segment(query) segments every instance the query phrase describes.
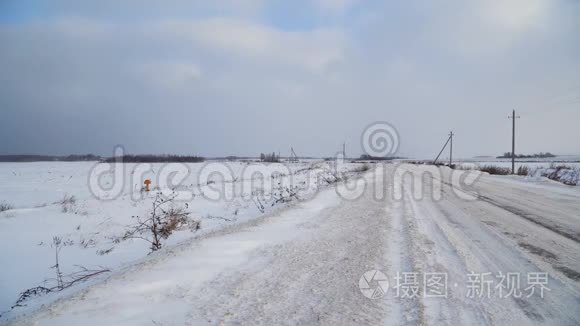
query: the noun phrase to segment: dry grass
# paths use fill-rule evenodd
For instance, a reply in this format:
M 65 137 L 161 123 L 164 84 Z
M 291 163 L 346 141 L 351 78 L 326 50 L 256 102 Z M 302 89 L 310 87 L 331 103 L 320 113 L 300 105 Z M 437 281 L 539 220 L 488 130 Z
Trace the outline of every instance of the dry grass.
M 76 197 L 72 195 L 68 195 L 66 193 L 63 198 L 59 201 L 57 203 L 61 205 L 62 209 L 62 212 L 66 213 L 69 212 L 73 211 L 74 208 L 76 203 Z
M 357 167 L 350 171 L 355 172 L 361 173 L 364 172 L 368 171 L 372 168 L 367 164 L 366 163 L 362 165 Z
M 490 165 L 486 165 L 478 169 L 481 170 L 479 171 L 490 173 L 488 174 L 497 175 L 507 175 L 511 174 L 511 170 L 510 168 L 506 168 Z
M 128 228 L 122 236 L 114 239 L 114 243 L 118 243 L 121 241 L 131 239 L 140 239 L 149 243 L 151 251 L 156 251 L 162 248 L 162 242 L 169 237 L 176 231 L 180 230 L 187 226 L 192 231 L 196 231 L 200 229 L 200 222 L 189 217 L 190 213 L 186 211 L 187 204 L 183 207 L 178 207 L 173 204 L 176 197 L 174 193 L 167 198 L 160 193 L 158 193 L 153 201 L 151 213 L 143 216 L 133 216 L 136 220 L 135 224 L 128 226 Z
M 562 169 L 563 170 L 574 170 L 574 168 L 570 166 L 562 164 L 556 164 L 552 163 L 550 167 L 553 171 L 549 173 L 544 175 L 546 177 L 552 180 L 557 181 L 563 183 L 567 185 L 571 185 L 575 186 L 577 182 L 569 180 L 564 180 L 561 176 Z
M 529 167 L 523 165 L 519 167 L 517 171 L 517 175 L 522 176 L 528 176 L 530 172 Z
M 552 163 L 550 166 L 551 169 L 562 170 L 569 169 L 573 169 L 573 167 L 571 166 L 559 163 Z

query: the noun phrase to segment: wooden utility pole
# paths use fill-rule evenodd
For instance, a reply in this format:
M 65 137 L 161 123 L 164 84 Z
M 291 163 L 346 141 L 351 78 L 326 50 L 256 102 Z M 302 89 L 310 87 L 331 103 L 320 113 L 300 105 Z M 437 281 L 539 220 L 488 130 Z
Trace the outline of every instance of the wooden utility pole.
M 511 154 L 512 160 L 512 174 L 515 174 L 515 122 L 517 118 L 521 118 L 520 117 L 515 115 L 515 109 L 514 109 L 511 116 L 508 118 L 512 119 L 512 156 Z
M 452 131 L 451 131 L 449 136 L 450 138 L 450 152 L 449 165 L 451 168 L 452 164 L 453 148 L 453 135 L 454 135 Z
M 346 144 L 347 143 L 343 142 L 343 159 L 347 160 L 346 159 Z

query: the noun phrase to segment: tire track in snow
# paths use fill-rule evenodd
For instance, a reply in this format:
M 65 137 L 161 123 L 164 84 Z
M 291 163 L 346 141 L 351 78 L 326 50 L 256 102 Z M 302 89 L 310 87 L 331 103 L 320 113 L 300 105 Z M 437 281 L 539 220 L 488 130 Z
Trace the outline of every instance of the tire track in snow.
M 480 201 L 472 204 L 490 212 L 488 216 L 493 218 L 498 214 L 481 205 L 485 202 L 500 211 L 507 213 L 506 217 L 516 216 L 521 222 L 511 220 L 500 220 L 480 219 L 480 221 L 490 227 L 498 229 L 501 233 L 508 236 L 516 241 L 516 245 L 546 262 L 556 271 L 562 274 L 569 280 L 580 281 L 580 261 L 575 254 L 580 251 L 579 242 L 575 238 L 574 233 L 554 224 L 552 220 L 540 216 L 534 213 L 530 213 L 531 208 L 526 207 L 521 201 L 515 200 L 510 194 L 502 193 L 502 200 L 514 202 L 510 205 L 502 204 L 495 199 L 479 194 L 474 194 Z M 530 191 L 525 191 L 528 196 L 526 203 L 535 203 L 542 202 L 546 203 L 545 199 L 538 198 L 538 195 Z M 463 191 L 448 182 L 441 182 L 450 188 L 454 191 Z M 548 238 L 541 230 L 546 230 L 553 235 Z M 533 234 L 538 235 L 530 242 L 527 238 Z M 567 209 L 561 208 L 561 214 L 565 214 L 570 207 L 566 206 Z M 504 222 L 519 224 L 518 228 Z M 548 202 L 547 205 L 551 207 L 553 203 Z M 528 231 L 522 234 L 522 230 Z M 553 248 L 555 249 L 547 249 L 543 247 Z M 474 210 L 470 207 L 465 209 Z M 557 255 L 554 253 L 562 253 Z
M 409 224 L 409 208 L 405 201 L 398 201 L 396 200 L 391 203 L 393 209 L 386 209 L 389 213 L 392 222 L 392 226 L 390 230 L 389 245 L 391 248 L 389 259 L 392 263 L 392 268 L 388 271 L 392 280 L 398 273 L 411 272 L 415 271 L 415 267 L 414 258 L 412 254 L 412 245 L 410 237 Z M 392 283 L 389 301 L 394 305 L 399 307 L 397 319 L 401 325 L 420 325 L 424 324 L 424 308 L 418 298 L 404 298 L 395 295 Z
M 490 203 L 484 202 L 464 202 L 450 192 L 446 192 L 444 200 L 433 202 L 450 222 L 459 226 L 456 230 L 463 234 L 462 241 L 458 244 L 466 247 L 479 262 L 480 267 L 470 267 L 477 272 L 519 272 L 523 277 L 529 272 L 546 272 L 541 265 L 534 264 L 520 248 L 505 240 L 501 233 L 492 232 L 490 228 L 482 223 L 484 214 L 493 214 L 493 212 L 486 210 L 481 211 L 481 206 Z M 491 312 L 491 316 L 501 316 L 501 312 L 506 309 L 501 305 L 514 306 L 525 314 L 530 322 L 543 322 L 548 320 L 575 324 L 580 322 L 580 317 L 573 313 L 567 306 L 576 307 L 580 304 L 578 298 L 578 291 L 574 288 L 569 288 L 570 284 L 565 284 L 548 273 L 551 292 L 543 298 L 535 296 L 528 298 L 523 297 L 518 299 L 491 301 L 486 305 L 488 309 L 497 310 Z M 493 208 L 503 209 L 494 205 Z
M 449 276 L 447 282 L 466 276 L 467 270 L 463 262 L 457 252 L 457 248 L 449 238 L 449 231 L 443 231 L 449 229 L 449 224 L 440 222 L 434 215 L 439 214 L 438 210 L 432 208 L 426 209 L 424 205 L 428 198 L 416 199 L 411 194 L 412 185 L 404 183 L 404 203 L 408 208 L 407 215 L 410 227 L 410 240 L 413 250 L 408 252 L 414 257 L 414 271 L 421 273 L 445 273 Z M 422 298 L 421 304 L 424 308 L 423 319 L 426 324 L 465 324 L 469 323 L 488 324 L 489 320 L 483 307 L 477 302 L 465 300 L 463 287 L 457 288 L 448 286 L 448 294 L 446 298 Z
M 566 230 L 542 221 L 543 219 L 542 217 L 532 213 L 528 212 L 523 209 L 516 207 L 512 205 L 501 204 L 495 200 L 487 196 L 482 195 L 478 195 L 478 199 L 505 210 L 521 218 L 523 218 L 529 221 L 545 228 L 580 244 L 580 233 L 573 233 Z

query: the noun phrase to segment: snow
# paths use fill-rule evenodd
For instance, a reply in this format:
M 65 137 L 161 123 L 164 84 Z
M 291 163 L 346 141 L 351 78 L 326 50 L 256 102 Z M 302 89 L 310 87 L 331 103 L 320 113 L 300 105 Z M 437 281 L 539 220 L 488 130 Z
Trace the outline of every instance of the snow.
M 556 166 L 551 166 L 549 167 L 537 167 L 530 171 L 530 176 L 535 177 L 547 177 L 551 179 L 556 180 L 565 184 L 570 185 L 580 185 L 580 167 Z
M 575 168 L 580 168 L 580 162 L 561 162 L 563 163 L 548 161 L 539 162 L 521 161 L 516 161 L 515 166 L 516 170 L 521 166 L 526 166 L 532 169 L 537 168 L 548 168 L 553 165 L 562 165 L 569 166 Z M 499 161 L 456 161 L 461 166 L 467 168 L 471 167 L 472 168 L 477 166 L 481 167 L 486 166 L 494 166 L 506 168 L 511 168 L 511 161 L 503 160 Z
M 145 193 L 137 191 L 145 178 L 151 178 L 154 186 L 162 183 L 162 175 L 170 166 L 163 164 L 151 164 L 149 171 L 140 178 L 132 178 L 144 165 L 123 164 L 123 192 L 110 200 L 98 200 L 92 193 L 88 185 L 91 170 L 105 165 L 88 162 L 40 162 L 36 163 L 0 163 L 0 202 L 8 203 L 15 208 L 0 213 L 0 264 L 7 267 L 0 269 L 0 312 L 5 318 L 36 309 L 39 304 L 45 304 L 68 293 L 51 294 L 44 298 L 30 301 L 27 307 L 20 307 L 8 313 L 2 313 L 9 310 L 23 290 L 44 284 L 45 280 L 54 278 L 54 249 L 51 245 L 53 236 L 58 236 L 73 243 L 62 248 L 60 255 L 60 266 L 64 274 L 72 272 L 80 265 L 90 268 L 106 267 L 115 271 L 134 264 L 149 253 L 148 243 L 137 239 L 114 243 L 113 238 L 119 237 L 134 220 L 132 216 L 149 214 L 156 191 Z M 179 190 L 193 194 L 191 198 L 179 201 L 179 205 L 188 205 L 188 210 L 193 218 L 201 221 L 201 230 L 195 233 L 185 230 L 177 232 L 166 241 L 165 245 L 170 247 L 192 238 L 201 237 L 214 231 L 252 220 L 285 207 L 284 203 L 275 204 L 273 196 L 279 192 L 280 187 L 294 185 L 298 187 L 298 198 L 305 200 L 316 194 L 319 188 L 327 186 L 324 178 L 332 178 L 332 168 L 329 163 L 317 161 L 307 161 L 285 165 L 242 162 L 221 162 L 195 163 L 172 167 L 177 171 L 185 167 L 188 173 Z M 232 189 L 233 197 L 213 201 L 208 194 L 223 186 L 227 190 Z M 215 175 L 208 176 L 209 183 L 199 184 L 200 175 L 210 167 L 227 171 L 223 176 Z M 62 205 L 58 203 L 65 195 L 74 196 L 77 200 L 68 212 L 63 212 Z M 344 172 L 361 165 L 347 163 L 338 168 Z M 264 208 L 264 213 L 255 205 L 254 197 L 261 198 Z M 258 172 L 262 179 L 245 178 L 249 172 Z M 102 178 L 109 185 L 114 182 L 113 173 Z M 108 255 L 98 253 L 113 249 Z M 257 191 L 263 196 L 253 195 Z M 275 175 L 280 171 L 287 174 Z
M 393 203 L 393 220 L 397 226 L 390 239 L 403 238 L 402 258 L 408 260 L 411 267 L 407 270 L 417 272 L 445 272 L 448 278 L 449 297 L 443 300 L 430 298 L 410 302 L 406 320 L 410 319 L 419 323 L 434 324 L 576 324 L 580 320 L 578 299 L 580 292 L 578 281 L 580 266 L 579 251 L 580 217 L 577 213 L 580 208 L 580 189 L 551 182 L 530 182 L 520 178 L 484 175 L 470 187 L 461 188 L 448 182 L 443 182 L 443 199 L 437 199 L 432 196 L 425 196 L 418 200 L 411 194 L 416 190 L 411 180 L 394 178 L 394 182 L 403 182 L 404 201 Z M 480 273 L 517 272 L 524 277 L 531 272 L 548 272 L 550 295 L 542 299 L 534 297 L 517 299 L 493 297 L 489 299 L 467 297 L 466 276 L 470 272 Z M 420 176 L 430 167 L 420 166 L 404 166 L 396 171 L 403 174 L 409 171 Z M 442 167 L 440 175 L 435 176 L 443 181 L 450 180 L 451 175 L 464 172 Z M 457 192 L 475 193 L 477 200 L 465 200 L 466 196 L 459 196 Z M 428 190 L 432 189 L 433 180 L 422 185 Z M 413 315 L 413 311 L 419 311 L 418 317 Z
M 344 187 L 350 189 L 356 184 L 363 190 L 357 198 L 343 197 L 340 187 L 313 191 L 301 201 L 271 209 L 262 214 L 250 202 L 246 208 L 232 207 L 226 202 L 206 202 L 197 197 L 190 204 L 200 212 L 205 208 L 229 217 L 236 208 L 247 218 L 217 226 L 194 235 L 186 233 L 180 241 L 148 256 L 135 250 L 144 248 L 143 243 L 121 244 L 128 254 L 111 275 L 60 295 L 33 302 L 45 306 L 12 321 L 17 325 L 41 324 L 45 325 L 110 324 L 127 325 L 150 324 L 176 325 L 225 324 L 458 324 L 580 324 L 580 258 L 577 254 L 580 250 L 580 188 L 542 180 L 530 180 L 508 176 L 481 175 L 474 184 L 466 186 L 453 180 L 453 174 L 467 171 L 406 164 L 377 164 L 375 168 Z M 466 297 L 468 273 L 518 272 L 524 277 L 527 273 L 546 272 L 549 276 L 549 291 L 543 299 L 538 296 L 516 298 Z M 448 298 L 395 297 L 395 275 L 405 272 L 427 273 L 434 272 L 445 273 L 448 277 Z M 380 270 L 388 277 L 391 287 L 383 299 L 371 300 L 363 296 L 358 287 L 359 278 L 368 270 Z M 96 219 L 90 198 L 83 201 L 87 215 L 63 214 L 55 204 L 41 208 L 52 220 L 63 217 L 62 227 L 74 225 L 69 219 Z M 113 205 L 111 211 L 133 210 L 132 201 L 118 199 L 101 205 Z M 0 214 L 0 231 L 17 217 L 7 218 L 8 211 Z M 423 182 L 424 196 L 416 197 L 417 175 Z M 295 180 L 302 180 L 303 164 L 292 169 Z M 430 194 L 436 182 L 442 187 L 440 197 Z M 75 259 L 84 254 L 92 259 L 98 257 L 83 248 Z M 29 208 L 21 207 L 14 210 L 21 218 Z M 386 197 L 375 197 L 377 189 L 386 190 Z M 18 273 L 2 271 L 7 276 L 19 279 Z M 29 216 L 29 223 L 40 219 L 39 214 Z M 21 223 L 18 227 L 37 228 L 33 224 Z M 59 230 L 59 223 L 53 222 L 53 230 Z M 72 250 L 63 248 L 64 258 Z M 103 257 L 114 257 L 117 249 Z M 400 189 L 400 197 L 393 196 L 396 189 Z M 13 256 L 13 264 L 23 260 Z M 7 237 L 19 230 L 13 227 Z M 523 278 L 522 289 L 529 284 Z
M 567 160 L 544 159 L 542 160 L 516 160 L 515 164 L 514 164 L 516 171 L 521 167 L 528 167 L 528 180 L 538 180 L 542 178 L 547 178 L 569 185 L 580 185 L 580 164 L 577 160 L 565 161 Z M 461 160 L 456 162 L 460 169 L 477 169 L 486 166 L 494 166 L 504 168 L 511 168 L 511 160 L 501 159 L 486 161 L 479 161 L 474 159 L 472 160 Z M 577 157 L 573 157 L 572 158 L 577 159 Z
M 247 227 L 243 232 L 230 232 L 222 237 L 212 238 L 197 244 L 185 243 L 169 250 L 152 255 L 142 262 L 123 271 L 123 274 L 117 275 L 83 293 L 83 301 L 75 308 L 76 312 L 72 315 L 58 316 L 42 324 L 49 325 L 99 325 L 108 324 L 123 325 L 150 324 L 153 320 L 157 323 L 180 325 L 185 324 L 189 305 L 184 297 L 197 291 L 202 284 L 212 279 L 225 269 L 234 267 L 248 261 L 253 250 L 265 245 L 270 246 L 285 242 L 301 235 L 299 232 L 287 232 L 291 229 L 313 217 L 323 208 L 331 207 L 338 202 L 336 192 L 325 192 L 318 197 L 315 203 L 307 203 L 294 210 L 283 212 L 276 216 L 276 222 Z M 151 309 L 152 302 L 156 308 Z M 114 293 L 109 292 L 114 287 Z

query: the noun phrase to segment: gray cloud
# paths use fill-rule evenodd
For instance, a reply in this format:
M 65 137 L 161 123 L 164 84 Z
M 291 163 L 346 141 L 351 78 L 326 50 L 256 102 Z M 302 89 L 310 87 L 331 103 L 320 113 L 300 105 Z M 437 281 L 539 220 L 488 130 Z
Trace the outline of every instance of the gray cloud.
M 363 128 L 374 120 L 389 121 L 399 129 L 402 138 L 401 151 L 404 155 L 427 157 L 434 155 L 450 128 L 457 133 L 456 147 L 459 156 L 497 154 L 509 149 L 510 124 L 506 117 L 514 106 L 520 111 L 519 142 L 521 152 L 550 151 L 562 153 L 576 153 L 580 116 L 580 47 L 575 41 L 579 27 L 579 4 L 567 1 L 456 1 L 368 4 L 347 1 L 332 9 L 327 1 L 305 4 L 318 9 L 319 20 L 305 22 L 299 17 L 291 17 L 293 26 L 280 27 L 273 22 L 277 5 L 260 1 L 238 2 L 175 2 L 162 7 L 137 5 L 135 1 L 88 3 L 61 1 L 54 4 L 53 13 L 21 22 L 0 24 L 0 107 L 2 112 L 0 153 L 110 153 L 114 144 L 123 144 L 132 153 L 196 153 L 206 155 L 250 155 L 273 150 L 287 151 L 291 145 L 304 155 L 332 155 L 345 140 L 354 154 L 360 154 L 359 138 Z

